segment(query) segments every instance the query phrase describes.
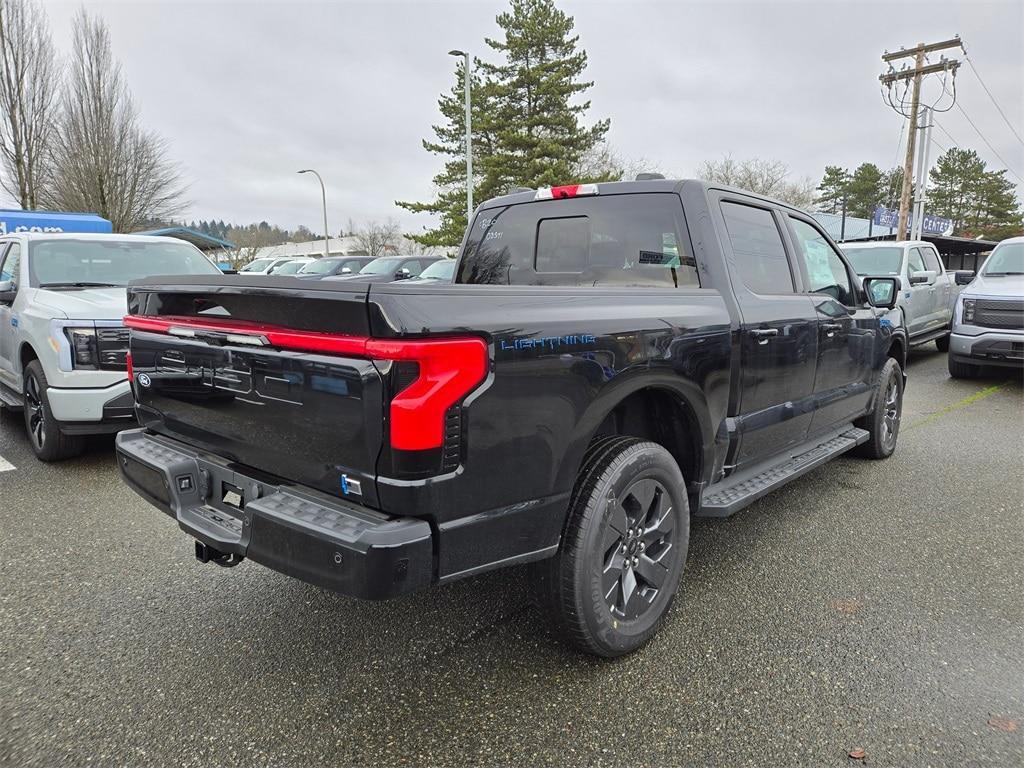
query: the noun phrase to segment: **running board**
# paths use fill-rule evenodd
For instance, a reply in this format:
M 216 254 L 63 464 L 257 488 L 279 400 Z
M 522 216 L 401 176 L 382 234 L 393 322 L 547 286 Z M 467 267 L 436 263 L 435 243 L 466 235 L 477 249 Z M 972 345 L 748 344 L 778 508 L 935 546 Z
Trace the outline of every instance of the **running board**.
M 806 443 L 772 460 L 767 466 L 763 463 L 725 478 L 704 490 L 698 517 L 726 517 L 742 509 L 769 492 L 823 464 L 838 455 L 868 440 L 870 434 L 865 430 L 848 425 L 833 432 L 809 447 Z
M 949 327 L 945 327 L 936 331 L 928 331 L 918 336 L 909 338 L 909 346 L 919 346 L 949 335 L 950 331 Z
M 0 406 L 15 411 L 21 411 L 23 407 L 22 398 L 5 385 L 0 382 Z

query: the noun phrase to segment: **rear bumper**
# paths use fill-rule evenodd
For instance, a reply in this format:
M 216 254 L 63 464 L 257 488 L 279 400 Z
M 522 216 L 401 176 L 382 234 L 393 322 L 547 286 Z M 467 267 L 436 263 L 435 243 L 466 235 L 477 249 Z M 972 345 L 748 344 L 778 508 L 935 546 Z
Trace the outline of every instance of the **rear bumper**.
M 245 474 L 221 459 L 199 453 L 181 443 L 137 429 L 120 433 L 115 444 L 119 468 L 126 483 L 153 505 L 177 520 L 179 527 L 217 552 L 246 557 L 277 571 L 340 593 L 366 599 L 386 599 L 429 585 L 433 575 L 433 546 L 429 524 L 422 520 L 384 515 L 314 491 L 276 483 L 263 476 Z
M 950 337 L 949 354 L 953 360 L 959 362 L 1018 368 L 1024 366 L 1024 332 L 987 332 L 974 336 L 953 333 Z

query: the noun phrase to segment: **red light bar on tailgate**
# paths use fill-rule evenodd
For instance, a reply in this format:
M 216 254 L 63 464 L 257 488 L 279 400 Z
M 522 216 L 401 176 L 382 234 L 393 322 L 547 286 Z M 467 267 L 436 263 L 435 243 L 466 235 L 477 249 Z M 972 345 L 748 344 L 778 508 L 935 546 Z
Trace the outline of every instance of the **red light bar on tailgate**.
M 487 373 L 487 346 L 482 339 L 474 337 L 407 340 L 403 339 L 385 339 L 299 330 L 245 321 L 190 317 L 129 315 L 124 318 L 125 325 L 133 330 L 187 337 L 196 335 L 197 331 L 225 334 L 229 342 L 263 345 L 284 349 L 332 355 L 344 355 L 370 359 L 412 361 L 418 363 L 419 377 L 395 396 L 390 403 L 390 434 L 392 447 L 401 450 L 423 450 L 443 447 L 444 419 L 447 410 L 482 382 Z

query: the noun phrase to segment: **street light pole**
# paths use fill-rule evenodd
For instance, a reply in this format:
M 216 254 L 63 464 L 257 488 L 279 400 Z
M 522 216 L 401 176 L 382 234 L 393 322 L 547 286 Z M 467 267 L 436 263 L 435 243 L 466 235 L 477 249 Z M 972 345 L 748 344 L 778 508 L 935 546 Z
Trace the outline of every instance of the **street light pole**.
M 466 166 L 467 227 L 469 224 L 473 210 L 473 182 L 472 159 L 471 93 L 471 60 L 468 52 L 457 50 L 450 50 L 449 55 L 463 57 L 464 63 L 465 126 Z
M 322 193 L 323 213 L 324 239 L 324 257 L 329 256 L 329 232 L 327 220 L 327 211 L 325 186 L 322 178 L 318 172 L 312 169 L 305 169 L 298 171 L 299 174 L 312 173 L 316 176 L 320 184 Z

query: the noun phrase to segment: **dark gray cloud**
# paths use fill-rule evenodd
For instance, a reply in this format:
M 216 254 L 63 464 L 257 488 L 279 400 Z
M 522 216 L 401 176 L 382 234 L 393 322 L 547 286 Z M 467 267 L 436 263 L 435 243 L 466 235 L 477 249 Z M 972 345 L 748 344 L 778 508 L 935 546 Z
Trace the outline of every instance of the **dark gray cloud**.
M 147 126 L 167 137 L 191 184 L 189 216 L 237 221 L 267 220 L 291 227 L 302 223 L 319 230 L 319 192 L 314 179 L 294 173 L 298 168 L 315 167 L 327 180 L 330 226 L 335 231 L 348 219 L 398 217 L 411 230 L 426 222 L 394 208 L 394 199 L 427 199 L 439 162 L 419 146 L 437 118 L 436 97 L 452 85 L 454 60 L 445 53 L 455 46 L 486 55 L 483 37 L 496 35 L 495 15 L 507 4 L 494 2 L 338 2 L 306 3 L 180 2 L 86 3 L 110 23 L 115 48 Z M 1024 124 L 1024 4 L 1017 2 L 964 2 L 789 2 L 565 2 L 590 57 L 592 117 L 611 117 L 610 141 L 617 153 L 686 176 L 703 160 L 727 154 L 781 159 L 799 176 L 819 177 L 825 163 L 892 165 L 902 120 L 881 102 L 877 80 L 881 51 L 961 34 L 979 71 L 1020 133 Z M 961 104 L 1007 163 L 1024 176 L 1024 151 L 966 67 L 959 78 Z M 976 148 L 990 164 L 1002 166 L 958 111 L 939 118 L 960 146 Z M 75 4 L 47 4 L 58 45 L 67 47 Z M 939 130 L 934 137 L 946 147 L 953 143 Z

